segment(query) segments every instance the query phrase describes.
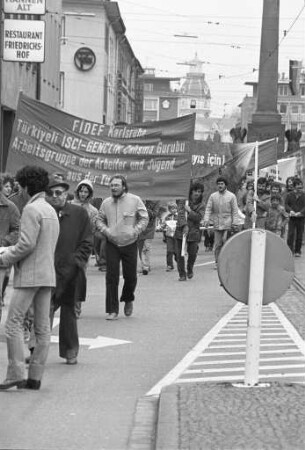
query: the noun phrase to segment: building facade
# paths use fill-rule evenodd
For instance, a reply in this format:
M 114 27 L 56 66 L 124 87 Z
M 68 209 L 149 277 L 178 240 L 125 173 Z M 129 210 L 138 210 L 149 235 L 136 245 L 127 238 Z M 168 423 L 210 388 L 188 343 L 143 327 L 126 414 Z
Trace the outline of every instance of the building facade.
M 4 171 L 5 169 L 10 139 L 20 91 L 32 98 L 40 100 L 54 107 L 58 107 L 60 100 L 60 46 L 62 7 L 62 0 L 46 0 L 46 13 L 38 18 L 36 15 L 22 14 L 17 16 L 13 14 L 3 14 L 4 19 L 33 20 L 43 20 L 45 23 L 44 49 L 44 62 L 39 63 L 33 62 L 24 62 L 6 61 L 1 59 L 0 76 L 0 102 L 1 106 L 0 129 L 0 170 Z
M 61 108 L 69 113 L 89 120 L 112 125 L 118 122 L 132 123 L 142 121 L 142 90 L 138 80 L 143 71 L 142 67 L 136 58 L 125 34 L 126 29 L 120 14 L 118 2 L 95 0 L 63 0 L 63 28 L 61 52 L 61 83 L 62 87 Z
M 202 71 L 202 64 L 196 55 L 194 59 L 186 64 L 190 66 L 190 70 L 182 80 L 180 77 L 169 77 L 157 76 L 154 68 L 146 68 L 142 78 L 144 98 L 143 105 L 143 121 L 149 121 L 166 120 L 175 118 L 190 114 L 196 113 L 195 132 L 195 139 L 200 140 L 205 140 L 209 139 L 213 141 L 231 142 L 230 129 L 236 125 L 236 118 L 220 117 L 210 117 L 211 111 L 210 107 L 211 95 L 209 87 L 205 79 L 205 75 Z
M 299 130 L 302 134 L 299 143 L 301 147 L 305 146 L 305 73 L 303 70 L 299 75 L 297 94 L 293 94 L 290 80 L 283 72 L 279 77 L 278 82 L 278 95 L 277 108 L 282 118 L 282 124 L 284 124 L 286 130 Z M 246 85 L 252 86 L 253 90 L 252 97 L 246 96 L 240 106 L 241 108 L 241 125 L 243 128 L 247 128 L 249 122 L 251 122 L 252 116 L 256 109 L 257 102 L 258 82 L 245 82 Z M 288 147 L 288 143 L 286 140 L 285 145 L 285 151 Z
M 155 121 L 172 119 L 178 117 L 178 102 L 180 97 L 180 93 L 174 89 L 173 84 L 175 82 L 180 81 L 180 78 L 168 77 L 160 77 L 155 75 L 155 69 L 151 68 L 147 68 L 142 76 L 143 96 L 143 121 Z

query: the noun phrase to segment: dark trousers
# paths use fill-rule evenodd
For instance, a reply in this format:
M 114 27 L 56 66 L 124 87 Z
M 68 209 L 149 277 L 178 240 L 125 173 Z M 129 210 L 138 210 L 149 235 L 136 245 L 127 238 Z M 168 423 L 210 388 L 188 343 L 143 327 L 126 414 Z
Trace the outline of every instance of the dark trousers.
M 60 308 L 59 338 L 59 353 L 60 357 L 68 359 L 75 358 L 77 357 L 79 350 L 79 342 L 77 324 L 77 320 L 75 310 L 75 305 L 73 301 L 71 304 L 60 304 L 55 301 L 51 299 L 50 317 L 51 325 L 51 329 L 53 324 L 54 315 L 57 309 Z
M 303 234 L 304 228 L 304 218 L 296 218 L 292 217 L 289 219 L 288 228 L 287 243 L 289 247 L 293 253 L 301 253 L 302 241 Z
M 106 266 L 105 248 L 106 246 L 106 237 L 102 235 L 100 236 L 94 236 L 94 251 L 96 259 L 97 264 L 100 266 Z
M 187 265 L 187 272 L 190 273 L 193 271 L 193 267 L 196 260 L 199 246 L 197 241 L 191 241 L 186 243 L 186 250 L 188 254 Z M 186 276 L 185 263 L 185 257 L 181 255 L 182 243 L 182 239 L 175 239 L 176 243 L 177 266 L 178 267 L 179 277 Z
M 119 247 L 107 241 L 106 246 L 106 260 L 107 264 L 106 281 L 106 313 L 119 313 L 119 302 L 118 291 L 120 272 L 120 261 L 122 264 L 122 268 L 124 283 L 120 300 L 122 302 L 127 302 L 134 301 L 135 296 L 134 295 L 137 283 L 137 251 L 138 253 L 137 241 L 127 246 Z
M 174 264 L 173 260 L 177 261 L 176 254 L 175 242 L 175 238 L 173 237 L 167 236 L 166 239 L 166 258 L 167 266 L 170 267 L 174 268 Z

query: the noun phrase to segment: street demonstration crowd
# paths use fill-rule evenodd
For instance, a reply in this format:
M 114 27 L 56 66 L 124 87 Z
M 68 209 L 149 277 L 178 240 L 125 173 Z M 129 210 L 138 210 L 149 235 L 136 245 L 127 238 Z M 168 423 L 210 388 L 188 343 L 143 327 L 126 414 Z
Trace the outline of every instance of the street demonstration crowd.
M 77 321 L 81 313 L 81 306 L 86 297 L 86 271 L 90 256 L 95 255 L 97 268 L 106 273 L 106 320 L 118 320 L 120 302 L 124 303 L 124 313 L 126 317 L 132 316 L 138 270 L 147 276 L 151 269 L 152 244 L 156 228 L 163 233 L 163 239 L 166 245 L 165 266 L 168 272 L 172 271 L 176 262 L 180 282 L 192 279 L 200 242 L 203 238 L 206 251 L 214 250 L 216 266 L 222 246 L 231 235 L 245 229 L 254 227 L 266 229 L 285 239 L 295 257 L 300 257 L 305 218 L 305 197 L 302 180 L 295 177 L 288 177 L 285 186 L 271 179 L 258 178 L 256 190 L 253 180 L 244 178 L 235 194 L 228 190 L 228 180 L 220 175 L 216 181 L 216 191 L 210 195 L 205 206 L 203 200 L 204 186 L 201 180 L 191 180 L 188 200 L 172 200 L 164 207 L 158 201 L 144 200 L 129 192 L 126 178 L 119 174 L 113 175 L 109 182 L 110 196 L 104 199 L 95 198 L 92 183 L 85 179 L 79 183 L 73 195 L 69 191 L 70 186 L 65 180 L 64 174 L 57 173 L 49 174 L 39 166 L 24 166 L 13 176 L 3 173 L 0 178 L 0 280 L 1 296 L 0 317 L 12 266 L 14 267 L 13 286 L 5 327 L 8 361 L 6 378 L 0 385 L 0 391 L 12 388 L 40 389 L 50 343 L 50 332 L 56 310 L 60 308 L 59 337 L 59 355 L 70 365 L 77 364 L 79 345 Z M 119 281 L 121 264 L 124 282 L 119 298 Z M 24 341 L 28 344 L 30 355 L 24 358 Z M 26 379 L 25 372 L 28 364 L 28 374 Z

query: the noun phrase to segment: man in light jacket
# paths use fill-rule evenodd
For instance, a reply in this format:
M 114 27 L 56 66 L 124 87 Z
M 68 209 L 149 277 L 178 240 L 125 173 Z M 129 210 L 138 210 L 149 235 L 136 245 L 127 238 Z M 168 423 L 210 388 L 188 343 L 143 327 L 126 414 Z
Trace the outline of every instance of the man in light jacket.
M 97 222 L 97 228 L 107 237 L 106 250 L 106 262 L 107 266 L 106 277 L 106 306 L 107 320 L 114 320 L 118 319 L 119 307 L 118 290 L 120 270 L 120 262 L 122 262 L 122 267 L 124 282 L 120 301 L 125 303 L 124 308 L 124 312 L 126 316 L 131 316 L 133 309 L 134 294 L 137 282 L 137 240 L 140 233 L 147 227 L 148 221 L 148 214 L 143 202 L 139 197 L 128 192 L 128 187 L 125 177 L 121 175 L 115 175 L 110 180 L 111 197 L 106 198 L 101 205 Z
M 214 228 L 214 247 L 216 266 L 217 267 L 218 258 L 221 249 L 228 237 L 228 233 L 233 229 L 234 231 L 238 229 L 239 220 L 237 200 L 235 194 L 227 190 L 228 181 L 225 177 L 219 176 L 216 181 L 218 190 L 210 195 L 206 208 L 203 222 L 205 227 L 209 227 L 210 220 L 212 220 Z
M 24 208 L 21 218 L 20 233 L 17 243 L 12 246 L 1 248 L 0 257 L 0 265 L 7 266 L 14 264 L 14 289 L 5 326 L 8 355 L 8 365 L 6 379 L 0 385 L 0 390 L 5 390 L 14 387 L 20 388 L 39 389 L 48 353 L 50 340 L 50 322 L 49 318 L 50 308 L 51 290 L 55 285 L 54 253 L 59 233 L 59 223 L 55 210 L 45 201 L 45 194 L 49 181 L 48 174 L 44 169 L 34 166 L 27 166 L 17 172 L 16 179 L 24 190 L 29 194 L 30 199 Z M 36 340 L 36 345 L 30 362 L 27 382 L 24 379 L 25 367 L 23 333 L 23 325 L 25 314 L 33 302 L 34 308 L 34 329 Z

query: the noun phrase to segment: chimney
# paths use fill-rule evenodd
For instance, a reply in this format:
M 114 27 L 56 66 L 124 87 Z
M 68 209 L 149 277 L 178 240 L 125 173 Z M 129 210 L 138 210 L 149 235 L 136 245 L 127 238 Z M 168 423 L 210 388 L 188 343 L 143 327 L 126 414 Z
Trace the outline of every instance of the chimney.
M 290 60 L 289 63 L 289 84 L 291 91 L 292 95 L 299 95 L 300 82 L 301 68 L 301 61 L 294 60 Z

